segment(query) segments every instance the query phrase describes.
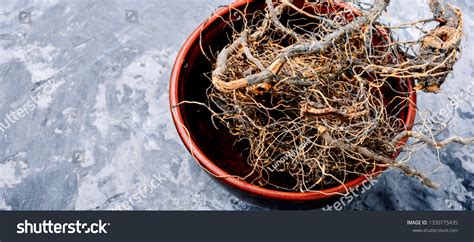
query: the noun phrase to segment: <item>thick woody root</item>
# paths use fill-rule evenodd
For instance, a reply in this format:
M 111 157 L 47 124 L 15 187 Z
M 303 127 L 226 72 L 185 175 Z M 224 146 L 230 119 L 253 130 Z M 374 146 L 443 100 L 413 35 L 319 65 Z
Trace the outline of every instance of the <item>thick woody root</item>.
M 436 0 L 430 0 L 430 6 L 436 19 L 440 24 L 439 26 L 428 33 L 421 41 L 421 52 L 416 59 L 415 62 L 419 62 L 429 60 L 431 64 L 426 68 L 419 70 L 425 73 L 429 73 L 429 75 L 419 76 L 416 88 L 418 90 L 422 90 L 435 93 L 439 92 L 441 86 L 445 81 L 448 75 L 452 70 L 459 56 L 461 39 L 463 34 L 463 22 L 461 10 L 448 3 L 444 9 Z

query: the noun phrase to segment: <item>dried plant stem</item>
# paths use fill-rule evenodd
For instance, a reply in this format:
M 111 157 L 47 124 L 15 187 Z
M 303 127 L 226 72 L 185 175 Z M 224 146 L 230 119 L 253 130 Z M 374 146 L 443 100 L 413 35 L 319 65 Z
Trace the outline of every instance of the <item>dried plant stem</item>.
M 356 153 L 364 156 L 369 159 L 372 159 L 376 161 L 384 163 L 393 167 L 397 167 L 407 175 L 416 177 L 420 179 L 423 184 L 431 188 L 435 189 L 439 188 L 439 185 L 433 182 L 424 174 L 420 172 L 413 170 L 406 165 L 397 162 L 397 161 L 382 155 L 377 154 L 363 147 L 358 146 L 342 142 L 334 139 L 330 135 L 327 130 L 324 126 L 320 126 L 318 129 L 322 138 L 330 145 L 335 146 L 340 149 Z
M 470 145 L 474 144 L 474 137 L 465 137 L 453 136 L 445 139 L 441 141 L 437 141 L 419 132 L 413 131 L 403 131 L 394 138 L 393 143 L 393 144 L 397 144 L 398 143 L 405 138 L 410 137 L 414 138 L 423 142 L 424 143 L 436 148 L 442 148 L 449 144 L 455 143 L 465 145 Z
M 225 64 L 230 51 L 239 45 L 243 42 L 239 39 L 232 44 L 232 48 L 222 51 L 218 57 L 217 66 L 212 75 L 213 84 L 221 91 L 226 92 L 247 86 L 257 84 L 267 80 L 277 74 L 289 58 L 304 55 L 314 55 L 324 51 L 345 35 L 350 34 L 354 31 L 359 30 L 365 25 L 371 21 L 375 21 L 386 8 L 389 4 L 391 0 L 377 0 L 372 10 L 368 14 L 358 17 L 353 21 L 334 32 L 329 34 L 321 41 L 312 41 L 308 43 L 295 44 L 295 45 L 285 48 L 283 52 L 279 54 L 278 58 L 273 62 L 269 68 L 259 73 L 247 76 L 238 80 L 227 82 L 223 81 L 219 75 L 225 67 Z M 274 21 L 280 31 L 289 34 L 298 39 L 298 36 L 293 36 L 294 32 L 289 30 L 282 26 L 280 22 Z M 266 0 L 271 13 L 273 8 L 273 4 L 271 0 Z M 276 14 L 271 14 L 273 20 Z

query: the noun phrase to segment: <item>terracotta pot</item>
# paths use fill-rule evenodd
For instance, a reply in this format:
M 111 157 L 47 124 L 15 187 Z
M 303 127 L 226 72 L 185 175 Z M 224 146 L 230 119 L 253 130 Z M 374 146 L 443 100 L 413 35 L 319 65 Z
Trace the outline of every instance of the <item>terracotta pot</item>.
M 184 144 L 203 169 L 210 173 L 220 182 L 242 197 L 264 205 L 288 208 L 304 208 L 323 205 L 335 197 L 335 193 L 345 192 L 343 186 L 334 187 L 316 192 L 288 192 L 256 186 L 234 177 L 232 175 L 246 176 L 251 169 L 247 164 L 245 154 L 245 146 L 239 144 L 235 145 L 235 137 L 231 136 L 226 129 L 215 130 L 211 122 L 210 115 L 206 108 L 195 105 L 177 105 L 184 100 L 206 102 L 206 89 L 212 84 L 206 75 L 212 71 L 211 63 L 204 57 L 200 47 L 200 39 L 202 47 L 207 51 L 210 46 L 214 52 L 222 49 L 228 42 L 225 32 L 230 30 L 223 19 L 234 22 L 236 28 L 243 21 L 235 9 L 250 13 L 262 9 L 266 6 L 263 1 L 248 0 L 235 2 L 218 10 L 195 30 L 186 41 L 178 54 L 172 73 L 170 84 L 170 102 L 173 119 L 178 132 Z M 406 80 L 394 79 L 392 87 L 396 89 L 405 96 L 408 96 L 411 101 L 401 105 L 397 111 L 398 117 L 405 121 L 408 130 L 414 122 L 415 116 L 416 93 L 413 89 L 413 80 Z M 343 2 L 333 7 L 321 11 L 336 11 L 347 10 L 352 13 L 347 16 L 348 19 L 360 13 Z M 382 29 L 378 29 L 379 35 L 374 37 L 374 44 L 389 39 L 389 35 Z M 344 184 L 348 188 L 354 187 L 363 183 L 366 178 L 362 176 L 354 179 Z M 395 96 L 400 95 L 387 88 L 384 96 L 388 101 Z M 379 169 L 373 173 L 380 173 Z M 407 141 L 403 140 L 400 145 Z

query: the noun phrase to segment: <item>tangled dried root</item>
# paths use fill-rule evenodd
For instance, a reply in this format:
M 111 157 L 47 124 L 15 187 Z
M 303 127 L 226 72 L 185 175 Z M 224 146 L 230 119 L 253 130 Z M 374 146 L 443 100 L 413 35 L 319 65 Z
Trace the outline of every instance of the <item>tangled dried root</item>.
M 445 143 L 432 141 L 428 138 L 410 131 L 412 127 L 405 122 L 407 106 L 413 105 L 408 88 L 414 80 L 418 91 L 437 92 L 458 58 L 462 27 L 462 12 L 450 4 L 443 8 L 436 0 L 429 2 L 434 18 L 404 25 L 421 29 L 427 34 L 418 40 L 407 42 L 395 41 L 393 28 L 376 21 L 389 4 L 390 0 L 376 0 L 371 10 L 366 11 L 356 8 L 357 4 L 340 4 L 330 1 L 306 2 L 301 6 L 286 0 L 274 2 L 266 0 L 267 7 L 264 12 L 257 12 L 245 17 L 243 30 L 235 30 L 229 45 L 219 52 L 212 75 L 212 87 L 208 92 L 209 101 L 206 105 L 213 111 L 213 119 L 217 119 L 229 129 L 231 133 L 249 144 L 248 163 L 254 170 L 244 179 L 259 186 L 271 186 L 283 190 L 306 192 L 339 186 L 356 177 L 379 172 L 388 167 L 399 169 L 408 175 L 418 177 L 427 187 L 438 187 L 427 176 L 406 166 L 403 161 L 394 159 L 409 137 L 428 140 L 427 144 L 436 145 L 460 141 L 468 143 L 473 141 L 456 138 Z M 419 26 L 436 21 L 439 26 L 430 30 L 424 30 Z

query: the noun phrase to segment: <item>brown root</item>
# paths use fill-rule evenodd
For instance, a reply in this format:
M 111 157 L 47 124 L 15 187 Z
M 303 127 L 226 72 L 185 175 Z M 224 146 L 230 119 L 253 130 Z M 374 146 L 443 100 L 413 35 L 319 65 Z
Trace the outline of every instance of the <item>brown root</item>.
M 321 11 L 317 9 L 337 9 L 335 1 L 311 2 L 306 0 L 302 7 L 289 0 L 276 1 L 266 0 L 267 8 L 247 15 L 242 29 L 234 29 L 230 43 L 217 54 L 211 79 L 213 87 L 209 89 L 207 107 L 211 110 L 213 121 L 223 126 L 240 141 L 247 145 L 247 163 L 253 170 L 242 179 L 259 186 L 270 187 L 286 191 L 311 192 L 342 185 L 358 177 L 376 174 L 386 168 L 395 168 L 410 176 L 416 177 L 426 186 L 432 188 L 439 187 L 427 175 L 406 166 L 410 151 L 405 140 L 411 137 L 424 143 L 440 148 L 450 143 L 472 144 L 474 140 L 457 137 L 441 141 L 411 130 L 411 124 L 407 124 L 404 115 L 410 102 L 407 86 L 416 80 L 416 89 L 431 92 L 438 92 L 459 57 L 463 21 L 461 11 L 452 5 L 443 6 L 436 0 L 431 0 L 429 6 L 433 13 L 433 18 L 399 25 L 419 29 L 426 35 L 417 40 L 402 42 L 395 37 L 397 28 L 379 23 L 378 18 L 391 2 L 387 0 L 376 0 L 370 11 Z M 402 150 L 409 154 L 395 160 L 395 155 Z M 423 29 L 431 22 L 439 23 L 434 29 Z

